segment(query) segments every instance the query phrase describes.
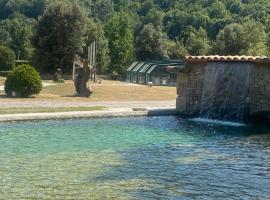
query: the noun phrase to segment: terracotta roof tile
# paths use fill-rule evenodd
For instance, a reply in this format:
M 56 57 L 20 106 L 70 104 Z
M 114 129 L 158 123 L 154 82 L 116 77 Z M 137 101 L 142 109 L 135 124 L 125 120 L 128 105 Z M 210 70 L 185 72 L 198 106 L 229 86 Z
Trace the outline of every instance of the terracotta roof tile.
M 199 62 L 216 61 L 225 61 L 245 62 L 249 61 L 250 62 L 265 62 L 270 63 L 270 57 L 262 56 L 237 56 L 223 56 L 215 55 L 211 55 L 209 56 L 186 56 L 185 59 L 186 62 Z

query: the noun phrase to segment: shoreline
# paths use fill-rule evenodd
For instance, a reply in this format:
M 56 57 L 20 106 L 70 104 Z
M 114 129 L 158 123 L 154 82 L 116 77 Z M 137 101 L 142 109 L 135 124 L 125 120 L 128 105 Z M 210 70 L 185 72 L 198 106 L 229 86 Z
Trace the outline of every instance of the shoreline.
M 8 114 L 4 114 L 0 115 L 0 122 L 24 121 L 39 120 L 51 120 L 56 119 L 54 120 L 63 119 L 71 119 L 92 118 L 96 118 L 119 117 L 123 117 L 146 116 L 168 116 L 177 115 L 175 108 L 149 108 L 151 109 L 144 108 L 142 111 L 138 110 L 136 111 L 132 109 L 134 108 L 124 108 L 120 109 L 114 108 L 112 109 L 96 111 L 75 111 L 67 112 L 33 113 L 28 113 Z

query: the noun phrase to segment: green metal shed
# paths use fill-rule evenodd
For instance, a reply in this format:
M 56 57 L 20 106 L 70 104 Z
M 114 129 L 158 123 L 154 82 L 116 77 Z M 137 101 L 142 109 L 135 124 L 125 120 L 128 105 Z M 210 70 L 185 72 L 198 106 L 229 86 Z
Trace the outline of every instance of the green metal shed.
M 143 84 L 147 84 L 151 81 L 153 85 L 165 85 L 172 86 L 176 85 L 176 75 L 174 72 L 172 73 L 166 68 L 169 66 L 184 66 L 184 63 L 180 60 L 159 60 L 155 61 L 137 62 L 132 63 L 132 65 L 128 68 L 127 72 L 127 76 L 126 78 L 127 82 Z
M 130 82 L 133 83 L 137 83 L 138 81 L 138 71 L 147 63 L 143 62 L 138 63 L 135 67 L 134 67 L 130 73 Z
M 133 62 L 127 70 L 126 78 L 126 82 L 131 82 L 131 72 L 134 68 L 135 67 L 137 66 L 139 62 L 138 61 L 134 61 L 136 62 Z

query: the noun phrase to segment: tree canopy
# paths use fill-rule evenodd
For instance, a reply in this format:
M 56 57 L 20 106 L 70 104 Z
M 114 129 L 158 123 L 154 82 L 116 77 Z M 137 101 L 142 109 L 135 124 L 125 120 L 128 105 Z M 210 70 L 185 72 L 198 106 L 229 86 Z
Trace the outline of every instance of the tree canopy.
M 37 55 L 32 52 L 39 52 L 43 56 L 41 65 L 48 71 L 56 67 L 60 67 L 68 71 L 74 54 L 85 56 L 85 47 L 92 41 L 97 41 L 98 47 L 98 68 L 100 72 L 123 73 L 128 65 L 135 59 L 146 59 L 179 58 L 186 54 L 198 55 L 203 54 L 215 54 L 234 55 L 238 54 L 253 55 L 269 55 L 270 43 L 270 0 L 264 0 L 163 0 L 64 0 L 57 4 L 52 0 L 0 0 L 0 44 L 10 47 L 20 59 L 37 59 Z M 66 5 L 76 5 L 76 10 L 70 10 L 69 14 L 63 14 L 64 10 L 71 9 Z M 55 11 L 61 9 L 62 14 L 51 12 L 52 17 L 48 17 L 49 10 Z M 45 42 L 51 47 L 45 51 L 41 44 Z M 60 59 L 50 59 L 46 52 L 51 54 Z M 79 21 L 79 15 L 85 20 Z M 61 44 L 64 39 L 67 43 Z M 47 28 L 41 29 L 42 25 Z
M 70 72 L 71 70 L 72 63 L 76 55 L 80 53 L 84 43 L 83 42 L 86 30 L 86 18 L 80 8 L 76 4 L 70 3 L 52 3 L 46 10 L 44 14 L 39 20 L 34 35 L 33 40 L 33 44 L 35 48 L 35 57 L 38 65 L 42 70 L 46 69 L 46 71 L 55 72 L 56 69 L 61 69 L 65 72 Z

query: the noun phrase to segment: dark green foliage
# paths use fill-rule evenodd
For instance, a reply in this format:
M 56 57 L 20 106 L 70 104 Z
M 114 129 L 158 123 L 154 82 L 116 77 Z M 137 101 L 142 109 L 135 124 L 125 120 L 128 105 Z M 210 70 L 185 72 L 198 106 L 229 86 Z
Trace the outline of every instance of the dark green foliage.
M 270 0 L 264 0 L 63 0 L 59 1 L 47 0 L 0 0 L 0 45 L 8 46 L 15 51 L 16 56 L 28 60 L 34 58 L 45 71 L 54 73 L 57 68 L 62 68 L 64 72 L 71 72 L 71 63 L 75 54 L 81 55 L 85 59 L 87 46 L 91 42 L 96 41 L 98 46 L 98 69 L 99 73 L 109 72 L 122 73 L 132 60 L 136 58 L 143 59 L 151 58 L 158 59 L 165 57 L 183 57 L 183 54 L 223 54 L 270 55 L 270 43 L 267 38 L 270 33 Z M 145 32 L 144 27 L 149 24 L 153 24 L 157 36 L 165 39 L 160 40 L 141 37 Z M 33 42 L 36 53 L 33 57 L 33 48 L 29 41 L 35 32 Z M 35 26 L 39 16 L 40 18 L 36 27 Z M 157 42 L 153 46 L 153 41 Z M 146 54 L 142 55 L 144 50 Z
M 170 59 L 183 59 L 187 54 L 188 56 L 188 53 L 184 46 L 181 42 L 177 41 L 176 42 L 174 41 L 167 41 L 168 55 Z
M 150 23 L 154 25 L 156 27 L 162 27 L 163 25 L 163 18 L 165 14 L 163 11 L 159 11 L 155 9 L 151 9 L 144 18 L 143 20 L 144 24 L 150 24 Z
M 167 46 L 166 35 L 159 29 L 155 28 L 153 24 L 149 24 L 145 25 L 136 39 L 136 45 L 137 55 L 140 60 L 142 60 L 166 58 L 168 57 Z
M 28 96 L 39 94 L 42 88 L 42 83 L 41 78 L 38 72 L 32 66 L 24 64 L 17 67 L 12 70 L 9 74 L 5 82 L 5 92 L 8 96 L 12 96 L 12 92 L 15 92 L 17 97 L 30 97 Z
M 242 25 L 238 24 L 232 24 L 228 25 L 218 34 L 216 42 L 213 51 L 218 53 L 218 54 L 222 53 L 225 55 L 239 55 L 244 53 L 244 49 L 246 48 L 246 45 L 244 41 L 244 30 Z
M 47 0 L 5 0 L 1 0 L 0 3 L 0 19 L 4 19 L 9 17 L 13 14 L 16 13 L 20 13 L 28 17 L 32 18 L 36 18 L 40 15 L 41 15 L 45 7 Z
M 14 51 L 9 48 L 9 47 L 4 46 L 0 46 L 0 71 L 7 71 L 12 69 L 15 65 L 15 55 Z
M 213 48 L 213 52 L 216 52 L 220 54 L 231 55 L 239 55 L 243 54 L 250 55 L 268 55 L 267 48 L 267 37 L 262 25 L 253 21 L 248 21 L 242 25 L 238 24 L 232 24 L 228 25 L 218 34 L 216 42 Z
M 30 59 L 32 55 L 33 49 L 31 45 L 32 30 L 33 22 L 30 20 L 21 15 L 14 15 L 12 18 L 1 21 L 0 22 L 0 43 L 1 43 L 8 46 L 14 50 L 17 58 L 20 59 Z
M 98 73 L 103 73 L 107 71 L 108 70 L 108 66 L 110 62 L 109 51 L 108 45 L 108 41 L 106 37 L 101 23 L 97 23 L 90 19 L 87 20 L 85 39 L 85 45 L 83 53 L 83 57 L 85 57 L 86 58 L 88 54 L 88 48 L 87 48 L 92 42 L 96 41 L 97 45 L 97 58 L 96 56 L 97 62 L 97 69 Z
M 35 55 L 36 63 L 42 68 L 39 70 L 54 73 L 58 68 L 65 72 L 72 72 L 72 63 L 74 59 L 76 54 L 79 54 L 82 50 L 86 28 L 86 17 L 82 11 L 80 7 L 75 4 L 69 3 L 52 3 L 46 10 L 43 16 L 39 19 L 33 39 L 33 44 L 36 50 Z
M 127 67 L 131 64 L 134 59 L 133 33 L 131 23 L 130 23 L 128 15 L 122 12 L 121 13 L 114 15 L 109 21 L 106 25 L 105 29 L 107 38 L 108 38 L 109 44 L 109 53 L 111 61 L 109 72 L 116 73 L 120 74 L 124 73 Z
M 186 48 L 188 51 L 190 55 L 205 55 L 208 53 L 209 47 L 209 43 L 207 35 L 207 32 L 202 28 L 200 28 L 199 31 L 194 30 L 190 30 L 186 43 Z
M 100 19 L 101 21 L 106 22 L 114 13 L 114 6 L 112 1 L 110 0 L 94 0 L 93 3 L 91 15 L 96 18 Z

